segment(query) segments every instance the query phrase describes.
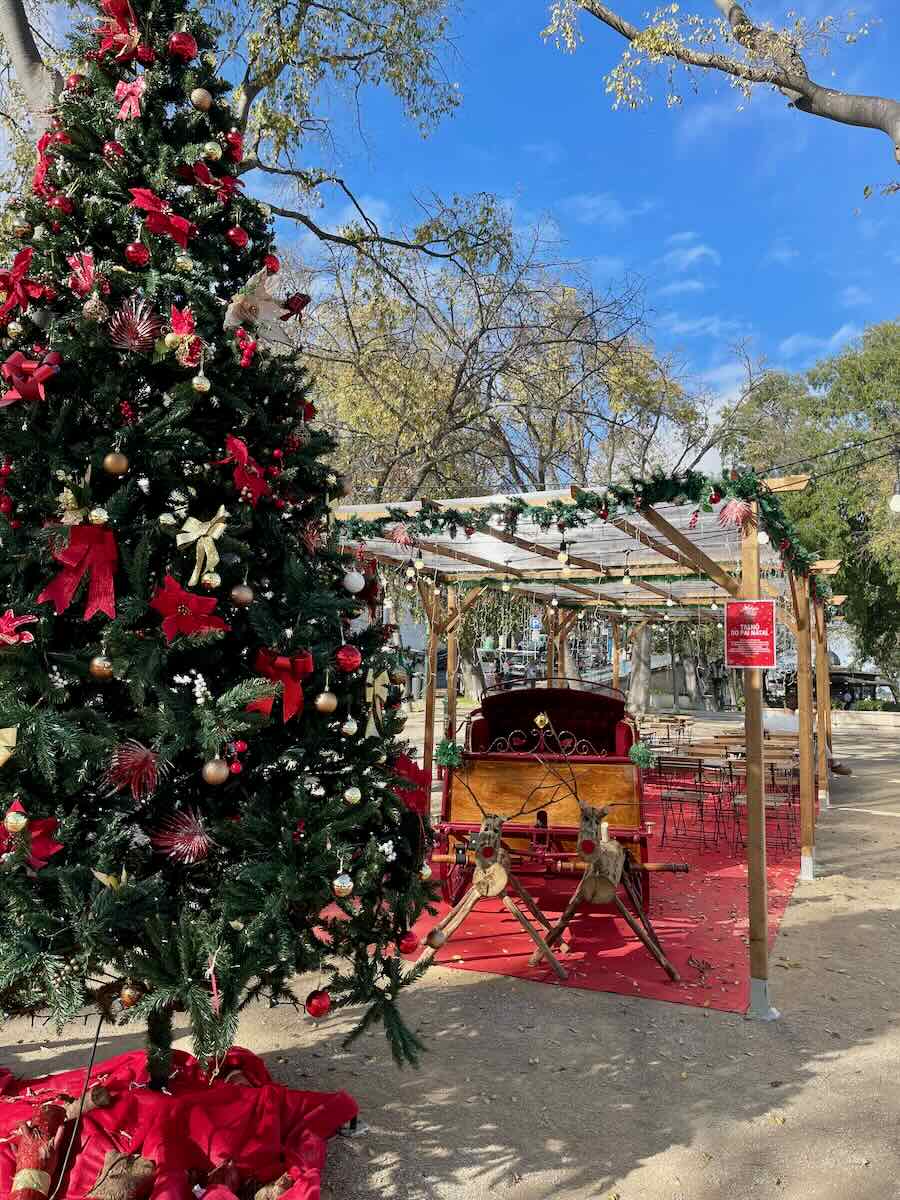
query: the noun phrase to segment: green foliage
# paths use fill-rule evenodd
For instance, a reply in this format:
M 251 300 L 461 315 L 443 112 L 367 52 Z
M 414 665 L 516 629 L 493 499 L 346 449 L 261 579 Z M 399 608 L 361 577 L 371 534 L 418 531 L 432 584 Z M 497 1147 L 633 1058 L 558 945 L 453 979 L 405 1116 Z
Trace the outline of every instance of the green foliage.
M 445 738 L 439 744 L 435 752 L 435 761 L 437 765 L 444 767 L 456 767 L 460 765 L 462 761 L 462 752 L 461 748 L 455 741 Z
M 309 427 L 308 381 L 298 357 L 266 342 L 266 326 L 245 322 L 260 342 L 253 363 L 241 368 L 233 332 L 223 329 L 223 310 L 274 249 L 270 214 L 239 190 L 227 203 L 184 176 L 204 155 L 215 179 L 231 177 L 234 161 L 205 151 L 210 143 L 228 151 L 234 116 L 210 55 L 216 36 L 181 0 L 155 0 L 138 11 L 141 39 L 157 54 L 153 66 L 85 57 L 97 44 L 95 13 L 73 34 L 72 56 L 89 62 L 84 83 L 62 94 L 48 154 L 46 173 L 16 209 L 32 258 L 25 271 L 41 287 L 4 330 L 4 354 L 58 352 L 62 360 L 40 399 L 15 399 L 0 410 L 0 432 L 8 466 L 0 474 L 0 610 L 36 618 L 24 627 L 33 638 L 0 653 L 0 729 L 18 731 L 15 753 L 0 769 L 0 814 L 18 798 L 30 821 L 21 833 L 0 828 L 0 1014 L 47 1013 L 59 1025 L 90 1004 L 117 1018 L 147 1021 L 153 1081 L 165 1082 L 175 1012 L 187 1014 L 198 1055 L 217 1060 L 233 1040 L 241 1008 L 250 1001 L 289 1002 L 293 975 L 314 969 L 335 982 L 341 1003 L 372 1005 L 368 1019 L 382 1018 L 399 1057 L 415 1058 L 421 1044 L 404 1026 L 394 1000 L 418 973 L 402 972 L 393 947 L 432 899 L 419 874 L 428 836 L 394 790 L 395 718 L 368 736 L 367 676 L 392 666 L 378 623 L 353 623 L 361 608 L 342 586 L 345 565 L 329 517 L 339 480 L 324 460 L 332 439 Z M 142 299 L 166 334 L 173 306 L 193 314 L 209 395 L 193 385 L 199 366 L 182 366 L 176 355 L 115 345 L 112 323 L 86 315 L 68 261 L 76 254 L 93 255 L 97 291 L 112 315 Z M 87 528 L 113 537 L 115 613 L 84 614 L 103 582 L 64 558 Z M 194 225 L 187 252 L 165 233 L 152 232 L 131 202 L 130 188 L 151 188 L 171 210 Z M 191 584 L 198 546 L 177 538 L 187 518 L 209 523 L 222 506 L 226 514 L 215 573 Z M 196 627 L 168 629 L 156 600 L 168 576 L 188 593 L 172 619 L 198 618 Z M 116 84 L 145 79 L 140 117 L 122 119 Z M 167 51 L 168 36 L 177 27 L 196 36 L 201 55 L 184 64 Z M 347 641 L 359 648 L 363 665 L 349 674 L 337 668 L 334 652 Z M 232 764 L 225 783 L 206 783 L 201 767 L 215 757 Z M 139 239 L 151 254 L 148 269 L 132 268 L 122 248 Z M 56 610 L 44 590 L 62 574 L 74 585 Z M 335 716 L 318 712 L 311 700 L 328 686 L 339 698 Z M 332 882 L 341 871 L 351 875 L 354 894 L 335 906 Z M 207 113 L 193 108 L 186 98 L 200 86 L 219 99 Z M 125 983 L 140 991 L 140 1002 L 123 1012 L 118 997 Z M 102 466 L 113 449 L 128 457 L 124 476 Z M 254 592 L 249 608 L 231 600 L 232 588 L 247 583 Z M 247 246 L 234 246 L 225 233 L 234 225 L 248 232 Z M 350 784 L 363 794 L 353 809 L 343 799 Z M 340 728 L 351 714 L 361 732 L 350 738 Z M 72 214 L 50 205 L 58 195 L 71 199 Z M 311 529 L 322 543 L 314 553 L 302 535 Z M 121 156 L 102 151 L 111 138 L 122 146 Z M 137 775 L 133 757 L 157 770 Z M 227 627 L 203 628 L 212 615 Z
M 651 747 L 641 741 L 633 744 L 629 750 L 629 758 L 632 763 L 642 769 L 650 769 L 656 765 L 656 756 Z

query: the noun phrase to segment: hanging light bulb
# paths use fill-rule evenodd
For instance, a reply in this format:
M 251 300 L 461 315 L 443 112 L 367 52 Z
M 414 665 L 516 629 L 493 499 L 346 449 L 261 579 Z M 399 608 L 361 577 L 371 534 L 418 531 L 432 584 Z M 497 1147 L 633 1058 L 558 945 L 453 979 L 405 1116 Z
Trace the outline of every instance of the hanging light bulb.
M 504 578 L 501 585 L 501 592 L 508 594 L 511 590 L 511 585 L 508 579 Z
M 710 609 L 713 611 L 718 611 L 718 606 L 716 602 L 712 601 L 710 604 Z
M 554 594 L 551 599 L 550 604 L 552 608 L 558 608 L 559 604 L 558 597 Z
M 666 607 L 675 607 L 675 602 L 671 595 L 666 598 Z
M 724 628 L 723 622 L 719 621 L 717 624 L 717 628 L 721 630 Z
M 626 558 L 624 570 L 621 582 L 623 587 L 628 588 L 632 586 L 632 580 L 630 572 L 630 566 L 628 560 L 628 554 L 626 551 Z
M 413 565 L 416 571 L 422 571 L 425 567 L 425 560 L 420 548 L 417 552 Z
M 408 563 L 405 569 L 405 574 L 407 579 L 411 579 L 415 578 L 416 574 L 416 568 L 412 563 Z
M 561 564 L 565 565 L 569 563 L 570 558 L 566 542 L 565 542 L 564 538 L 561 543 L 559 551 L 557 555 L 557 559 Z
M 664 621 L 666 622 L 670 622 L 671 618 L 670 614 L 666 613 L 665 615 L 664 613 Z
M 415 592 L 415 586 L 411 580 L 406 580 L 408 581 L 404 584 L 406 592 L 411 593 Z
M 765 545 L 769 544 L 770 540 L 768 533 L 764 530 L 760 529 L 757 534 L 757 541 L 759 545 Z

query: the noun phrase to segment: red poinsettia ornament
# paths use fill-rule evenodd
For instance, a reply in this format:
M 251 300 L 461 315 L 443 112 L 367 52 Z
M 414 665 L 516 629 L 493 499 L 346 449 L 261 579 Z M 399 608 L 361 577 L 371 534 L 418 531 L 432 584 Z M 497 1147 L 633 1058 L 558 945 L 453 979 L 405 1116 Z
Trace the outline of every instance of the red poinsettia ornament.
M 163 616 L 162 629 L 167 641 L 171 643 L 179 635 L 190 636 L 215 630 L 229 631 L 230 627 L 223 619 L 212 615 L 217 606 L 217 600 L 213 597 L 205 597 L 187 591 L 172 577 L 167 574 L 163 587 L 157 589 L 149 605 Z
M 261 498 L 271 491 L 263 475 L 263 467 L 250 455 L 246 442 L 230 433 L 226 438 L 226 458 L 218 461 L 217 465 L 234 463 L 233 481 L 242 498 L 247 500 L 254 507 Z
M 58 827 L 57 818 L 28 819 L 21 801 L 17 800 L 12 803 L 0 828 L 0 858 L 16 849 L 16 838 L 26 834 L 30 840 L 29 853 L 26 861 L 31 869 L 36 871 L 47 865 L 50 857 L 63 849 L 62 844 L 55 841 L 52 836 Z M 18 833 L 10 831 L 10 827 L 21 823 L 24 817 L 25 823 Z M 13 814 L 19 815 L 18 823 L 10 819 Z

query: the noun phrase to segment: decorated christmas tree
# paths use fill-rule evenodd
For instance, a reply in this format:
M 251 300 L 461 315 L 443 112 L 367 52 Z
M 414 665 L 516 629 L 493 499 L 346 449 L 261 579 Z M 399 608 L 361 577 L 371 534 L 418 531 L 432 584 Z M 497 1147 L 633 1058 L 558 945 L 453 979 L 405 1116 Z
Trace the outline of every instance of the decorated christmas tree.
M 205 23 L 176 0 L 155 0 L 140 10 L 125 0 L 104 0 L 102 12 L 71 39 L 73 58 L 85 66 L 69 76 L 39 146 L 33 181 L 8 221 L 18 245 L 0 281 L 3 341 L 0 428 L 0 817 L 0 1015 L 48 1013 L 60 1023 L 94 1006 L 112 1019 L 146 1019 L 152 1079 L 166 1081 L 174 1019 L 188 1020 L 198 1055 L 216 1058 L 233 1042 L 241 1007 L 253 999 L 290 1000 L 294 973 L 320 972 L 305 1008 L 318 1017 L 333 1003 L 369 1003 L 361 1025 L 383 1017 L 397 1057 L 414 1058 L 419 1046 L 394 1005 L 399 991 L 418 974 L 402 959 L 417 947 L 410 927 L 427 902 L 424 823 L 407 805 L 394 768 L 399 744 L 398 676 L 382 626 L 364 617 L 378 602 L 374 570 L 343 554 L 329 514 L 343 487 L 323 459 L 332 443 L 315 427 L 307 377 L 283 332 L 309 301 L 298 293 L 279 300 L 271 214 L 247 195 L 239 174 L 243 151 Z

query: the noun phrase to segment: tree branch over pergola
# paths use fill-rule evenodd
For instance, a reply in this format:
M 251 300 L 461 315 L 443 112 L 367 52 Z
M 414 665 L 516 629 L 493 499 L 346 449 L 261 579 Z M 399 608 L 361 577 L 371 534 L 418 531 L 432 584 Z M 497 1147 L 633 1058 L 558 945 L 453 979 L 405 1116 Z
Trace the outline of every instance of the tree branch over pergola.
M 891 98 L 847 92 L 821 85 L 811 77 L 803 51 L 811 41 L 828 39 L 834 28 L 833 18 L 824 18 L 811 28 L 799 19 L 783 31 L 755 23 L 741 4 L 728 0 L 708 0 L 718 14 L 707 19 L 695 14 L 680 14 L 675 5 L 661 7 L 644 25 L 637 25 L 600 0 L 554 0 L 546 36 L 553 36 L 566 50 L 574 50 L 580 39 L 576 24 L 579 13 L 585 13 L 618 34 L 629 44 L 622 59 L 607 78 L 607 90 L 614 94 L 614 103 L 636 107 L 643 100 L 639 73 L 642 67 L 664 64 L 723 74 L 746 93 L 756 85 L 768 85 L 782 92 L 795 110 L 842 124 L 879 130 L 891 139 L 896 160 L 900 163 L 900 101 Z M 680 102 L 680 97 L 670 90 L 670 102 Z

